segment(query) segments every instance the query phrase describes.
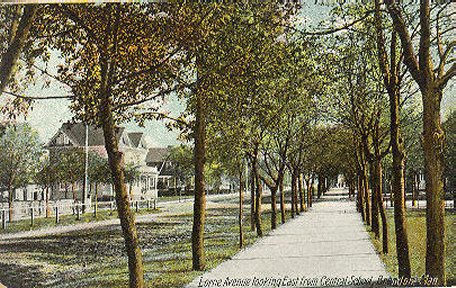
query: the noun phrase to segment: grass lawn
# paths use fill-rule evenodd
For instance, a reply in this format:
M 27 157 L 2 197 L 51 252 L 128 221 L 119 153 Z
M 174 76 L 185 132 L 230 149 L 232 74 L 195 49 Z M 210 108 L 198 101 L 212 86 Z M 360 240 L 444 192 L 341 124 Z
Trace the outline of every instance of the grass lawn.
M 60 215 L 59 220 L 59 224 L 55 224 L 55 214 L 48 218 L 43 217 L 35 218 L 33 227 L 31 223 L 30 219 L 26 219 L 12 222 L 13 223 L 8 223 L 6 230 L 0 229 L 0 234 L 11 233 L 49 228 L 54 227 L 70 225 L 81 223 L 95 222 L 117 218 L 117 212 L 115 209 L 112 213 L 108 210 L 99 210 L 96 218 L 94 217 L 92 212 L 81 214 L 81 219 L 78 221 L 76 215 Z M 160 211 L 156 209 L 141 208 L 137 213 L 133 207 L 132 211 L 136 213 L 134 214 L 141 215 L 155 213 Z
M 412 273 L 412 276 L 423 276 L 425 272 L 426 237 L 426 226 L 425 211 L 409 211 L 407 213 L 407 224 L 409 244 Z M 455 212 L 446 211 L 445 221 L 446 229 L 446 269 L 447 285 L 456 285 L 456 216 Z M 385 264 L 389 273 L 393 276 L 397 277 L 397 259 L 396 255 L 394 222 L 393 211 L 387 210 L 388 224 L 388 242 L 389 254 L 385 255 L 381 253 L 382 249 L 381 235 L 379 239 L 375 239 L 374 234 L 369 232 L 373 243 L 382 260 Z M 381 230 L 381 219 L 380 221 L 380 232 Z
M 173 196 L 160 196 L 158 199 L 158 203 L 168 201 L 178 201 L 179 199 L 184 200 L 189 199 L 193 199 L 194 197 L 195 196 L 184 195 L 180 196 L 177 195 Z
M 36 238 L 23 239 L 3 242 L 0 246 L 0 281 L 8 287 L 111 287 L 127 287 L 128 280 L 127 259 L 119 224 L 102 228 Z M 192 203 L 188 202 L 179 204 L 178 212 L 162 214 L 155 222 L 138 224 L 138 232 L 143 253 L 147 286 L 156 288 L 167 287 L 182 287 L 204 272 L 191 271 L 191 255 Z M 238 245 L 237 202 L 233 199 L 226 202 L 209 203 L 207 209 L 205 248 L 207 259 L 207 270 L 232 257 L 239 250 Z M 250 231 L 249 217 L 244 220 L 245 245 L 252 244 L 257 238 L 255 233 Z M 262 219 L 265 234 L 270 230 L 270 212 L 264 211 Z M 245 206 L 245 215 L 249 215 L 249 206 Z M 264 205 L 265 211 L 269 205 Z

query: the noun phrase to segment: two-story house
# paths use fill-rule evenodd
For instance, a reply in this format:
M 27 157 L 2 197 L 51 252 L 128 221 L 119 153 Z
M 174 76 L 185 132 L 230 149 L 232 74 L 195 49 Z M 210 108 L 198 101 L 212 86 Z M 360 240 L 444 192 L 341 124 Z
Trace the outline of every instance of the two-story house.
M 137 167 L 140 176 L 132 183 L 127 183 L 127 188 L 131 193 L 132 199 L 150 199 L 158 196 L 157 187 L 158 169 L 146 165 L 146 158 L 148 154 L 148 148 L 142 132 L 134 132 L 130 133 L 123 127 L 119 127 L 117 131 L 117 140 L 119 144 L 119 150 L 124 153 L 125 164 L 130 163 Z M 64 123 L 61 127 L 51 139 L 47 145 L 51 157 L 58 154 L 58 150 L 65 149 L 85 149 L 86 137 L 88 138 L 88 151 L 94 152 L 107 159 L 107 153 L 105 148 L 104 138 L 102 129 L 92 126 L 87 127 L 82 123 Z M 106 197 L 113 196 L 113 190 L 112 185 L 103 185 L 100 190 L 99 197 L 104 196 Z M 55 193 L 53 199 L 59 199 L 68 198 L 61 186 Z M 76 191 L 79 199 L 82 197 L 82 181 L 79 181 Z

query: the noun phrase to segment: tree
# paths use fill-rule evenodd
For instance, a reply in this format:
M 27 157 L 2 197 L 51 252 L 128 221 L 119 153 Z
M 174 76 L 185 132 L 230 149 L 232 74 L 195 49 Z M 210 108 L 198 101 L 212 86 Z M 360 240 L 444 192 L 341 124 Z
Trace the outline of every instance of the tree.
M 109 166 L 108 159 L 101 157 L 98 153 L 89 152 L 89 159 L 88 174 L 89 180 L 94 190 L 93 192 L 94 206 L 94 217 L 97 217 L 98 211 L 99 185 L 100 184 L 111 184 L 112 182 L 111 172 Z
M 454 49 L 456 43 L 454 39 L 445 41 L 440 21 L 442 16 L 449 13 L 450 2 L 442 5 L 434 10 L 436 18 L 436 24 L 435 31 L 431 25 L 431 6 L 429 0 L 421 0 L 419 7 L 419 41 L 418 55 L 415 51 L 415 46 L 412 41 L 410 29 L 405 20 L 402 7 L 395 0 L 389 0 L 384 3 L 393 22 L 393 26 L 399 37 L 404 54 L 403 61 L 418 86 L 421 93 L 423 106 L 423 143 L 426 185 L 426 198 L 427 202 L 426 211 L 427 242 L 426 247 L 426 274 L 437 279 L 439 285 L 445 285 L 445 257 L 444 198 L 443 176 L 444 166 L 443 148 L 444 144 L 444 132 L 441 126 L 440 108 L 443 91 L 448 83 L 456 74 L 456 62 L 448 57 Z M 437 43 L 432 43 L 435 37 Z M 434 45 L 436 51 L 431 49 Z M 433 63 L 438 63 L 435 68 Z M 437 55 L 436 60 L 433 55 Z
M 134 181 L 140 181 L 140 176 L 141 174 L 139 170 L 139 167 L 133 163 L 129 163 L 125 165 L 125 179 L 126 183 L 128 183 L 130 188 L 129 193 L 130 199 L 133 199 L 132 189 Z
M 169 160 L 177 165 L 176 170 L 177 168 L 177 177 L 179 177 L 179 180 L 185 183 L 185 190 L 190 189 L 191 184 L 191 180 L 194 176 L 193 161 L 193 155 L 192 153 L 193 149 L 190 145 L 183 145 L 173 146 L 171 149 L 169 156 Z
M 44 196 L 46 208 L 46 218 L 50 217 L 51 211 L 49 205 L 49 201 L 51 196 L 50 193 L 52 186 L 56 184 L 59 180 L 59 173 L 56 163 L 51 162 L 48 156 L 43 159 L 40 162 L 39 170 L 34 177 L 37 184 L 43 187 Z
M 197 36 L 198 41 L 192 44 L 189 54 L 194 61 L 194 75 L 196 79 L 195 85 L 190 94 L 187 114 L 194 115 L 194 121 L 191 127 L 192 135 L 194 140 L 195 174 L 195 190 L 194 217 L 192 237 L 193 269 L 200 270 L 204 268 L 204 225 L 205 195 L 204 166 L 206 159 L 207 124 L 216 116 L 211 111 L 221 111 L 215 107 L 226 108 L 229 100 L 226 98 L 231 95 L 240 96 L 240 92 L 248 86 L 248 93 L 244 95 L 256 101 L 263 97 L 253 97 L 262 92 L 259 88 L 262 79 L 261 74 L 266 72 L 265 64 L 273 60 L 272 54 L 267 53 L 261 54 L 274 43 L 281 30 L 277 24 L 277 19 L 283 19 L 283 10 L 275 3 L 268 3 L 262 6 L 257 3 L 239 3 L 235 5 L 212 5 L 199 7 L 199 14 L 190 18 L 205 24 L 200 26 L 191 33 Z M 253 168 L 256 179 L 255 220 L 258 235 L 262 235 L 261 222 L 261 188 L 261 182 L 258 177 L 257 161 L 258 144 L 254 144 L 253 149 Z M 200 15 L 206 15 L 212 22 L 208 21 Z M 189 8 L 198 11 L 198 5 Z M 252 42 L 258 45 L 253 47 Z
M 9 124 L 4 130 L 0 138 L 0 184 L 8 190 L 9 216 L 9 221 L 12 222 L 13 213 L 14 193 L 15 189 L 26 186 L 32 179 L 36 172 L 37 173 L 42 153 L 42 147 L 37 133 L 31 127 L 26 124 Z
M 61 182 L 65 183 L 66 191 L 69 183 L 71 188 L 71 192 L 73 200 L 75 203 L 79 202 L 78 195 L 76 188 L 77 183 L 81 181 L 84 177 L 84 151 L 79 148 L 64 148 L 55 151 L 50 156 L 52 164 L 56 165 L 56 169 L 58 172 L 58 178 Z
M 141 252 L 133 214 L 129 204 L 129 196 L 126 187 L 123 155 L 119 150 L 117 134 L 119 124 L 136 116 L 140 123 L 148 118 L 140 112 L 153 112 L 157 110 L 147 104 L 164 96 L 178 84 L 174 82 L 176 67 L 180 67 L 178 54 L 180 50 L 174 51 L 172 41 L 168 34 L 171 18 L 159 13 L 166 4 L 138 5 L 103 4 L 78 6 L 62 5 L 49 5 L 44 13 L 48 16 L 41 18 L 35 34 L 45 36 L 47 46 L 62 53 L 64 63 L 59 66 L 57 78 L 71 89 L 73 94 L 71 107 L 76 119 L 102 128 L 116 197 L 116 203 L 127 253 L 130 279 L 130 287 L 144 287 L 144 276 Z
M 393 174 L 392 189 L 394 197 L 394 214 L 397 258 L 400 277 L 411 277 L 411 267 L 410 262 L 405 211 L 404 162 L 405 157 L 403 141 L 400 129 L 401 125 L 400 114 L 401 94 L 401 84 L 403 76 L 401 69 L 400 60 L 396 46 L 397 40 L 397 33 L 393 30 L 390 37 L 390 54 L 387 53 L 386 40 L 384 35 L 384 31 L 382 15 L 380 11 L 380 1 L 375 0 L 375 19 L 378 60 L 385 87 L 389 96 L 390 110 L 390 134 L 392 150 L 393 163 L 392 176 Z
M 27 40 L 29 32 L 38 10 L 38 5 L 11 5 L 10 7 L 1 9 L 2 15 L 6 21 L 3 23 L 9 26 L 4 30 L 8 31 L 8 35 L 2 39 L 2 47 L 8 47 L 1 50 L 0 75 L 0 94 L 4 91 L 15 72 L 15 67 Z

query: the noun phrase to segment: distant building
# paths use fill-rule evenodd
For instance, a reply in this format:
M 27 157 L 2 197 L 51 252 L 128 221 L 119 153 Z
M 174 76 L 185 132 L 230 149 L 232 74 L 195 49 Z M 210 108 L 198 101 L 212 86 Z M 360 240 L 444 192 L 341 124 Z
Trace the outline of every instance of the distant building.
M 172 147 L 173 146 L 169 146 L 165 148 L 149 148 L 146 159 L 146 166 L 154 168 L 159 172 L 158 179 L 158 184 L 157 186 L 160 191 L 165 193 L 170 191 L 170 189 L 174 190 L 178 188 L 179 184 L 179 180 L 177 168 L 177 164 L 170 159 L 170 155 Z
M 142 132 L 127 132 L 124 127 L 119 127 L 116 132 L 117 138 L 119 145 L 119 149 L 124 155 L 125 164 L 132 163 L 139 168 L 140 174 L 139 178 L 133 183 L 132 187 L 126 187 L 131 193 L 133 199 L 145 199 L 154 198 L 158 196 L 157 188 L 158 172 L 156 168 L 146 165 L 146 158 L 148 154 L 148 148 Z M 51 139 L 47 145 L 51 156 L 58 150 L 65 149 L 73 149 L 75 148 L 84 149 L 86 138 L 86 126 L 82 123 L 65 123 Z M 88 126 L 88 150 L 97 153 L 102 157 L 107 158 L 107 153 L 105 147 L 104 137 L 102 129 L 92 126 Z M 113 196 L 113 190 L 110 184 L 100 191 L 106 196 L 108 195 Z M 82 192 L 82 183 L 78 183 L 78 199 L 80 199 Z M 65 196 L 59 188 L 57 199 L 60 199 Z

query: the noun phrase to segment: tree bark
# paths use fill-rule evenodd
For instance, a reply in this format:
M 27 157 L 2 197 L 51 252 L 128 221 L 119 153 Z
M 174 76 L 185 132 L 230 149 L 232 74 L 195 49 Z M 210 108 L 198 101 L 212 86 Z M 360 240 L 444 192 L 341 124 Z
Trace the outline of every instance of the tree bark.
M 95 210 L 94 215 L 96 218 L 98 214 L 98 190 L 99 192 L 98 187 L 99 183 L 97 183 L 99 182 L 95 183 L 95 194 L 94 205 L 95 205 L 94 212 Z
M 414 172 L 412 172 L 412 180 L 411 178 L 412 182 L 412 207 L 415 207 L 416 205 L 416 185 L 417 181 L 416 180 L 416 176 Z
M 196 119 L 194 135 L 195 139 L 194 153 L 195 165 L 195 190 L 194 213 L 194 217 L 192 239 L 193 270 L 202 271 L 205 267 L 204 238 L 205 213 L 206 201 L 205 189 L 204 168 L 206 158 L 206 147 L 205 143 L 206 139 L 206 111 L 202 89 L 198 89 L 196 97 Z
M 376 176 L 376 195 L 377 197 L 376 204 L 380 213 L 381 218 L 382 222 L 382 246 L 383 252 L 384 254 L 388 254 L 388 231 L 386 214 L 385 207 L 383 202 L 382 179 L 382 170 L 381 159 L 377 155 L 377 159 L 375 164 L 376 166 L 375 171 L 377 175 Z
M 357 200 L 358 212 L 360 212 L 362 219 L 363 223 L 365 220 L 365 216 L 363 200 L 363 195 L 364 191 L 362 178 L 360 173 L 362 173 L 359 170 L 358 174 L 359 172 L 357 179 Z
M 118 145 L 115 133 L 114 123 L 110 109 L 109 104 L 105 103 L 104 108 L 105 112 L 104 113 L 102 127 L 103 127 L 105 142 L 105 147 L 108 154 L 109 163 L 112 175 L 116 196 L 116 202 L 118 214 L 120 220 L 128 257 L 128 262 L 130 278 L 130 287 L 140 288 L 145 287 L 144 280 L 144 275 L 141 250 L 139 244 L 139 240 L 136 229 L 134 216 L 130 208 L 129 201 L 129 196 L 126 188 L 124 171 L 123 154 L 118 149 Z
M 303 212 L 305 211 L 305 199 L 303 191 L 303 182 L 302 184 L 303 178 L 301 173 L 299 173 L 298 180 L 298 187 L 300 199 L 300 211 Z
M 312 207 L 312 181 L 310 176 L 307 180 L 306 178 L 307 194 L 307 199 L 308 207 Z
M 30 28 L 33 22 L 37 11 L 39 6 L 30 4 L 31 5 L 24 5 L 23 12 L 19 23 L 15 32 L 12 36 L 7 50 L 2 57 L 0 64 L 0 94 L 4 91 L 10 80 L 12 76 L 17 62 L 22 51 L 28 36 Z
M 104 136 L 106 150 L 108 155 L 108 159 L 115 191 L 115 196 L 118 214 L 120 221 L 128 258 L 129 276 L 129 288 L 145 288 L 144 277 L 144 271 L 141 250 L 139 244 L 139 240 L 135 223 L 135 218 L 130 207 L 129 197 L 125 182 L 125 175 L 123 153 L 119 151 L 115 123 L 112 111 L 108 80 L 108 64 L 105 58 L 101 56 L 101 69 L 100 106 L 100 120 Z
M 298 173 L 297 169 L 293 169 L 292 178 L 292 186 L 294 187 L 293 191 L 294 190 L 293 196 L 294 210 L 297 216 L 298 215 L 300 214 L 298 207 Z
M 71 185 L 71 190 L 74 203 L 77 203 L 78 199 L 77 198 L 77 193 L 75 187 L 75 182 L 72 182 Z
M 244 181 L 243 176 L 242 167 L 241 165 L 239 172 L 239 223 L 238 221 L 239 229 L 239 246 L 242 250 L 244 240 L 242 223 L 243 221 L 243 209 L 244 189 Z
M 367 170 L 366 163 L 363 164 L 363 169 L 362 173 L 364 186 L 364 199 L 366 220 L 366 224 L 369 225 L 371 224 L 370 212 L 369 189 L 369 183 Z
M 375 238 L 379 238 L 379 221 L 378 216 L 379 210 L 378 195 L 379 183 L 380 179 L 378 179 L 377 163 L 377 159 L 376 161 L 372 162 L 369 163 L 369 167 L 371 179 L 372 186 L 371 193 L 371 225 L 372 231 L 375 235 Z
M 406 220 L 404 189 L 404 160 L 405 156 L 404 152 L 403 141 L 400 130 L 399 94 L 394 93 L 389 95 L 390 101 L 390 111 L 391 121 L 390 128 L 392 148 L 393 165 L 392 178 L 392 187 L 394 202 L 394 217 L 396 240 L 396 247 L 398 262 L 399 277 L 411 278 L 411 267 L 409 253 L 408 238 Z
M 258 164 L 258 148 L 255 148 L 253 163 L 253 172 L 255 176 L 256 185 L 255 194 L 255 212 L 254 216 L 255 219 L 256 229 L 258 237 L 262 237 L 263 236 L 263 232 L 261 224 L 261 214 L 262 192 L 262 185 L 261 180 L 259 175 Z
M 281 219 L 281 223 L 284 224 L 286 221 L 286 216 L 285 199 L 283 183 L 284 176 L 283 173 L 279 174 L 279 184 L 280 202 Z
M 51 213 L 49 205 L 49 186 L 46 186 L 45 194 L 45 198 L 46 214 L 46 218 L 49 218 Z
M 276 195 L 278 188 L 277 186 L 272 186 L 271 188 L 270 186 L 271 196 L 271 230 L 273 230 L 277 228 L 277 206 Z
M 250 221 L 251 231 L 255 231 L 255 224 L 256 226 L 255 219 L 255 213 L 256 209 L 255 200 L 255 176 L 253 167 L 254 165 L 252 162 L 252 167 L 250 175 L 251 179 L 250 180 L 250 193 L 251 191 L 250 200 Z
M 445 285 L 446 281 L 445 276 L 445 240 L 444 220 L 445 210 L 443 182 L 443 175 L 444 159 L 443 155 L 444 135 L 440 121 L 440 100 L 442 96 L 441 91 L 436 90 L 432 86 L 422 92 L 424 109 L 423 114 L 423 146 L 425 162 L 426 192 L 426 196 L 427 204 L 426 208 L 427 240 L 426 263 L 426 274 L 438 278 L 438 285 Z
M 291 175 L 291 192 L 290 196 L 291 212 L 291 218 L 295 218 L 296 214 L 296 210 L 295 209 L 296 205 L 295 200 L 295 192 L 296 194 L 295 188 L 296 190 L 295 183 L 295 177 L 293 171 L 290 171 Z
M 13 196 L 14 192 L 14 188 L 10 185 L 8 186 L 8 190 L 9 198 L 8 196 L 9 217 L 8 222 L 11 223 L 13 218 L 14 199 Z
M 323 191 L 322 192 L 323 188 L 323 176 L 320 174 L 318 174 L 318 178 L 317 193 L 317 198 L 320 199 Z

